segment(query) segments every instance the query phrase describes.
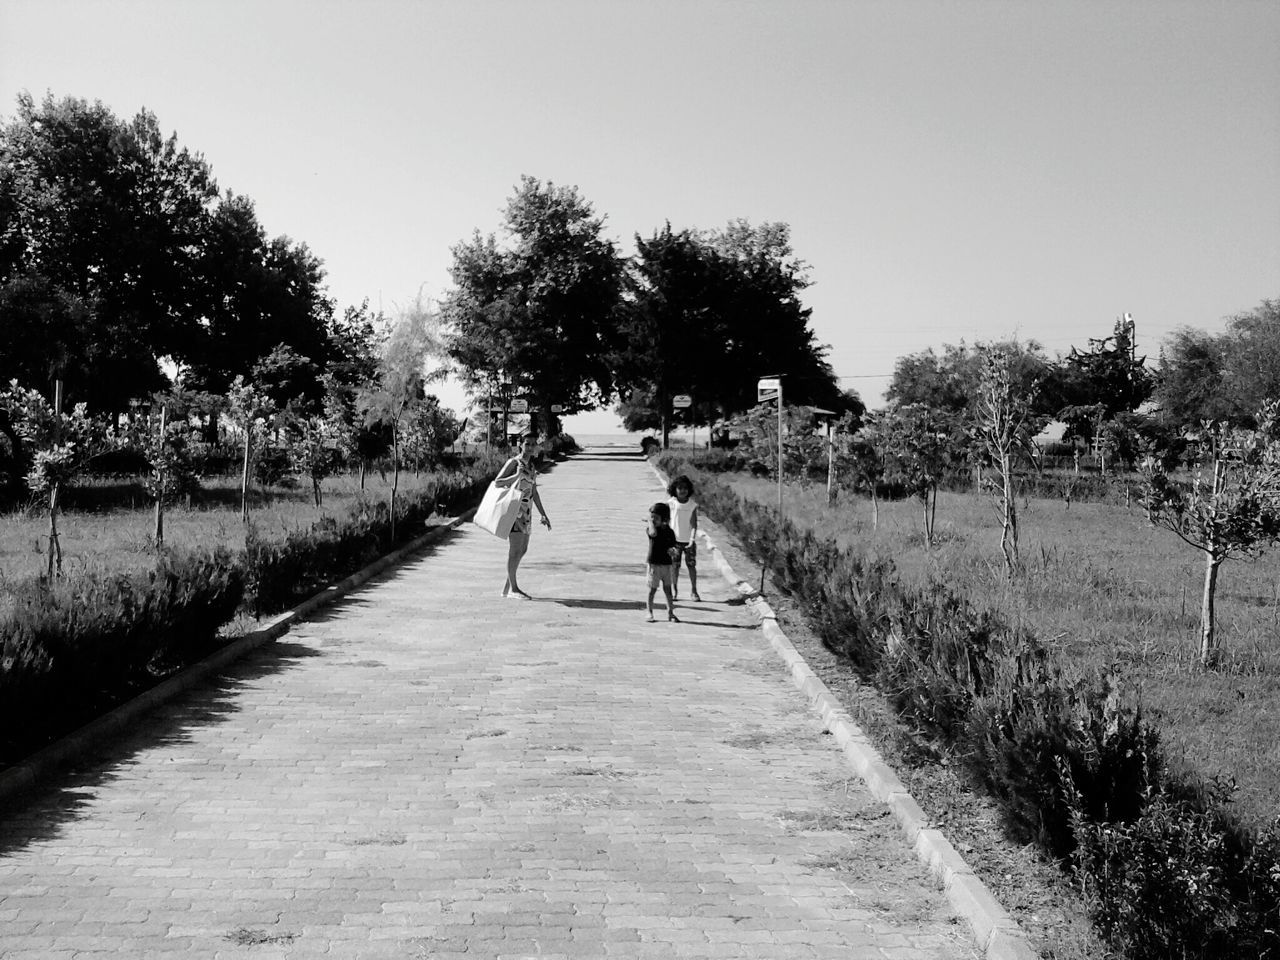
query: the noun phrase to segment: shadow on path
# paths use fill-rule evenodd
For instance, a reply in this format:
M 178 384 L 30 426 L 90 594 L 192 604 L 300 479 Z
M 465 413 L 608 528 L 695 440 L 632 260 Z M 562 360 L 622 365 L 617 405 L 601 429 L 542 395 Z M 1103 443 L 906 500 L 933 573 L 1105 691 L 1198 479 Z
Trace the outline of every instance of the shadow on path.
M 64 825 L 84 818 L 101 785 L 128 778 L 129 761 L 139 753 L 158 746 L 182 744 L 190 741 L 189 732 L 224 720 L 242 709 L 241 689 L 250 682 L 288 670 L 292 665 L 324 653 L 303 643 L 279 640 L 265 644 L 180 696 L 148 713 L 136 731 L 119 739 L 109 738 L 96 748 L 99 752 L 71 765 L 36 789 L 16 796 L 0 807 L 0 858 L 36 843 L 57 837 Z

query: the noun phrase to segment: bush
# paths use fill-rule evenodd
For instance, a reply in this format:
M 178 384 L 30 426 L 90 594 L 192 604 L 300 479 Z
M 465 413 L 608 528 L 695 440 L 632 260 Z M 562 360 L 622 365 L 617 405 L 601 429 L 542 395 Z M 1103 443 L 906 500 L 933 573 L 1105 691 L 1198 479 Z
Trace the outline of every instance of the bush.
M 1276 824 L 1252 841 L 1243 838 L 1213 810 L 1186 800 L 1157 797 L 1137 820 L 1130 823 L 1079 823 L 1077 831 L 1080 843 L 1074 862 L 1096 924 L 1125 956 L 1134 960 L 1163 960 L 1171 957 L 1206 960 L 1230 957 L 1280 958 L 1280 875 Z
M 13 589 L 9 610 L 0 622 L 0 732 L 0 753 L 11 760 L 84 722 L 178 668 L 199 659 L 216 646 L 218 628 L 233 616 L 243 596 L 243 576 L 227 550 L 218 551 L 184 558 L 162 557 L 152 573 L 131 576 L 86 573 L 51 582 L 40 579 L 24 581 Z

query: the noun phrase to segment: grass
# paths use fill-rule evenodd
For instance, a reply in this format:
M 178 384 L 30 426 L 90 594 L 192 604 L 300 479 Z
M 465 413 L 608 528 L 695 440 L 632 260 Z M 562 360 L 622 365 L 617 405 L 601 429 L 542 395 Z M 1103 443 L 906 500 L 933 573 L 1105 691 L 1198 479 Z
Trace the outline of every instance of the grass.
M 1208 673 L 1196 666 L 1203 568 L 1200 554 L 1168 533 L 1150 526 L 1140 505 L 1073 503 L 1069 510 L 1061 500 L 1033 499 L 1019 502 L 1022 568 L 1012 581 L 1005 574 L 999 547 L 998 521 L 985 494 L 940 493 L 934 546 L 926 548 L 922 532 L 922 510 L 917 500 L 881 503 L 878 529 L 873 529 L 870 500 L 849 497 L 829 508 L 823 486 L 788 486 L 783 507 L 792 520 L 859 550 L 893 560 L 905 584 L 937 580 L 970 597 L 975 604 L 997 610 L 1008 622 L 1027 626 L 1082 670 L 1116 662 L 1136 685 L 1146 714 L 1158 728 L 1170 756 L 1204 776 L 1232 778 L 1238 786 L 1234 812 L 1255 827 L 1277 816 L 1274 798 L 1280 791 L 1280 597 L 1280 548 L 1255 562 L 1230 562 L 1222 568 L 1217 595 L 1217 620 L 1223 665 Z M 736 491 L 764 504 L 776 503 L 776 484 L 745 477 L 730 479 Z
M 136 483 L 91 482 L 69 493 L 67 510 L 59 512 L 58 524 L 65 573 L 73 573 L 80 569 L 140 572 L 151 568 L 155 559 L 154 512 Z M 339 475 L 324 481 L 322 508 L 315 508 L 310 486 L 257 488 L 252 492 L 250 518 L 262 537 L 283 539 L 291 530 L 306 529 L 323 516 L 343 518 L 362 500 L 373 503 L 390 500 L 391 474 L 384 479 L 375 471 L 367 475 L 363 492 L 357 475 Z M 178 552 L 223 545 L 237 552 L 244 547 L 246 527 L 240 518 L 238 477 L 206 478 L 192 508 L 174 505 L 166 509 L 164 524 L 166 546 Z M 43 574 L 48 543 L 48 517 L 36 510 L 16 510 L 0 517 L 0 593 L 7 582 Z M 438 474 L 406 472 L 400 475 L 398 497 L 405 497 L 430 486 Z M 130 503 L 134 506 L 94 506 L 106 503 Z

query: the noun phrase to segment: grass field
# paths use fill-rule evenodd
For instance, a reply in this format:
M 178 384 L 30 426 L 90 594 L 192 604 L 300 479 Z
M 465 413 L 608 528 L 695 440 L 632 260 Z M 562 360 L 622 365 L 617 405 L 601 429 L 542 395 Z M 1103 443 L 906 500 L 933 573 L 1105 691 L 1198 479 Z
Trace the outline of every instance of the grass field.
M 1032 499 L 1019 503 L 1023 570 L 1012 583 L 1005 575 L 999 547 L 998 521 L 986 495 L 941 493 L 937 506 L 936 544 L 927 550 L 922 535 L 921 508 L 917 500 L 881 503 L 878 529 L 873 529 L 870 500 L 849 497 L 832 508 L 827 506 L 824 486 L 791 486 L 785 490 L 785 510 L 795 521 L 860 550 L 892 559 L 905 583 L 942 581 L 981 606 L 997 609 L 1008 622 L 1027 625 L 1072 663 L 1085 668 L 1116 662 L 1138 687 L 1145 712 L 1161 731 L 1168 753 L 1204 775 L 1233 778 L 1238 786 L 1236 813 L 1254 826 L 1276 817 L 1280 782 L 1280 602 L 1280 548 L 1255 563 L 1230 562 L 1223 566 L 1217 593 L 1218 630 L 1223 653 L 1221 669 L 1204 673 L 1196 664 L 1203 568 L 1201 555 L 1172 535 L 1149 525 L 1142 507 L 1105 504 Z M 776 503 L 776 485 L 767 481 L 735 476 L 731 482 L 737 491 L 767 505 Z
M 154 511 L 139 491 L 134 505 L 95 509 L 87 505 L 97 502 L 130 503 L 133 484 L 90 484 L 69 496 L 70 506 L 58 519 L 64 569 L 68 574 L 83 569 L 129 572 L 147 570 L 154 564 Z M 371 503 L 389 501 L 391 474 L 384 479 L 375 471 L 367 475 L 363 492 L 356 475 L 339 475 L 324 481 L 322 509 L 315 507 L 310 487 L 255 489 L 251 499 L 251 520 L 262 537 L 283 539 L 290 531 L 307 528 L 324 515 L 342 519 L 362 499 Z M 166 546 L 178 551 L 224 546 L 236 551 L 243 549 L 246 529 L 239 512 L 239 478 L 207 478 L 193 507 L 175 506 L 166 509 L 164 524 Z M 6 581 L 22 579 L 44 573 L 48 540 L 48 519 L 42 513 L 18 510 L 0 516 L 0 591 Z M 436 475 L 407 472 L 400 475 L 398 496 L 406 497 L 431 485 Z

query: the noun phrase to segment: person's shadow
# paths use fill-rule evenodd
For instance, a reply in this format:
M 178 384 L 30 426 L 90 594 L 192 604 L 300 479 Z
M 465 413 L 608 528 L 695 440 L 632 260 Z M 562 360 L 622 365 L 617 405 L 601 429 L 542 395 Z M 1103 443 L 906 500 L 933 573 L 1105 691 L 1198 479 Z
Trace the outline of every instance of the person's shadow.
M 568 607 L 607 610 L 645 610 L 645 603 L 641 601 L 604 600 L 600 599 L 561 598 L 545 597 L 539 599 L 545 602 L 552 602 Z

